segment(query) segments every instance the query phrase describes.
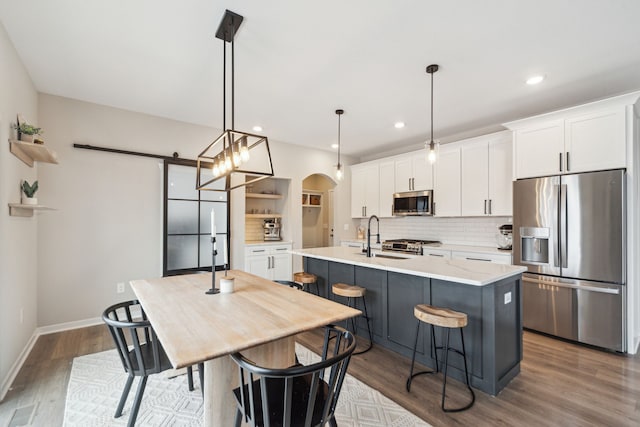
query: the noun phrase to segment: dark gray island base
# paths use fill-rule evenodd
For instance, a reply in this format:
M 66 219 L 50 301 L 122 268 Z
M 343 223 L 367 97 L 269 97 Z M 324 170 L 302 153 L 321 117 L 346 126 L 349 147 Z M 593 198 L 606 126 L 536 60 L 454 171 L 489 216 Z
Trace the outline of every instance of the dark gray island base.
M 424 303 L 463 312 L 468 315 L 468 324 L 464 329 L 466 351 L 472 386 L 492 395 L 497 395 L 519 372 L 523 353 L 522 340 L 521 274 L 480 286 L 459 283 L 314 258 L 304 256 L 304 271 L 317 275 L 319 289 L 321 296 L 345 303 L 345 299 L 331 294 L 330 285 L 338 282 L 357 285 L 367 289 L 366 300 L 375 343 L 410 358 L 414 345 L 417 321 L 413 314 L 415 304 Z M 426 366 L 435 367 L 434 351 L 431 347 L 431 332 L 429 327 L 423 324 L 420 329 L 416 360 Z M 449 359 L 449 374 L 460 381 L 464 381 L 464 367 L 462 358 L 452 353 Z M 368 340 L 364 318 L 358 319 L 358 335 Z M 451 332 L 451 347 L 462 348 L 458 332 Z M 441 346 L 441 328 L 436 328 L 436 341 Z

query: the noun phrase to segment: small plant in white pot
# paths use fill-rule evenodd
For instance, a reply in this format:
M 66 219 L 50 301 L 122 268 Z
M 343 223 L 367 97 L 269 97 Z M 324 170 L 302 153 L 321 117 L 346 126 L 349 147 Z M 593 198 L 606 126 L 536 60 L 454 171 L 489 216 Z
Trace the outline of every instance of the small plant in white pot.
M 34 181 L 34 183 L 30 185 L 28 181 L 24 180 L 21 185 L 22 193 L 21 203 L 28 205 L 37 205 L 38 203 L 37 199 L 34 196 L 38 189 L 38 180 Z
M 25 142 L 34 142 L 35 135 L 40 135 L 44 133 L 41 128 L 36 127 L 25 122 L 17 123 L 13 126 L 15 130 L 17 130 L 19 140 Z

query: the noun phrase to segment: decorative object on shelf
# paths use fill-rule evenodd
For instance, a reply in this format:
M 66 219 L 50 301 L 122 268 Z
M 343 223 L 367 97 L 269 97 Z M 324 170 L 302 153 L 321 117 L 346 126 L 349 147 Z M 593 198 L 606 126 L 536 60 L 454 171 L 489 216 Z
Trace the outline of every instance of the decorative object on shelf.
M 336 179 L 340 182 L 342 179 L 344 174 L 340 160 L 341 148 L 341 115 L 345 113 L 343 109 L 338 109 L 334 111 L 338 117 L 338 153 L 336 169 Z
M 38 189 L 38 180 L 34 181 L 34 183 L 30 185 L 28 181 L 24 180 L 21 185 L 22 192 L 21 203 L 25 205 L 38 205 L 38 200 L 34 196 Z
M 42 129 L 34 126 L 25 121 L 24 118 L 19 115 L 18 114 L 16 122 L 13 127 L 17 132 L 18 140 L 25 142 L 34 142 L 35 135 L 39 135 L 45 132 Z M 41 140 L 37 140 L 39 144 L 43 144 L 45 142 Z
M 234 41 L 235 35 L 243 20 L 242 16 L 228 10 L 227 9 L 216 33 L 216 38 L 223 40 L 223 127 L 224 131 L 198 155 L 196 190 L 222 191 L 209 185 L 221 178 L 225 179 L 225 192 L 233 189 L 251 184 L 274 175 L 268 140 L 267 137 L 235 130 L 234 117 Z M 226 47 L 227 42 L 231 42 L 231 128 L 226 130 L 226 90 L 227 84 L 226 73 L 227 65 L 226 60 L 227 56 Z M 234 177 L 241 174 L 256 176 L 251 179 L 247 179 L 234 181 Z
M 428 159 L 430 163 L 434 163 L 436 160 L 436 149 L 438 144 L 433 138 L 433 75 L 439 70 L 439 66 L 437 64 L 433 64 L 426 67 L 426 72 L 431 75 L 431 135 L 429 143 L 425 143 L 426 147 L 428 150 Z

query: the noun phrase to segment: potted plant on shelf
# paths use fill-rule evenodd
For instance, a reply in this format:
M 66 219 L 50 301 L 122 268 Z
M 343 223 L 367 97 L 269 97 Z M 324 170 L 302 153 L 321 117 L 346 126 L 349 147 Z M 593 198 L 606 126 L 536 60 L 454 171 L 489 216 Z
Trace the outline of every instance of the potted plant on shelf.
M 25 121 L 22 122 L 18 119 L 16 124 L 12 127 L 17 131 L 18 135 L 18 139 L 23 142 L 34 142 L 35 135 L 40 135 L 44 133 L 42 129 L 34 126 L 30 124 Z M 41 145 L 44 141 L 38 140 Z
M 37 205 L 37 200 L 34 196 L 38 189 L 38 183 L 37 179 L 31 186 L 25 179 L 21 184 L 22 194 L 21 203 L 27 205 Z

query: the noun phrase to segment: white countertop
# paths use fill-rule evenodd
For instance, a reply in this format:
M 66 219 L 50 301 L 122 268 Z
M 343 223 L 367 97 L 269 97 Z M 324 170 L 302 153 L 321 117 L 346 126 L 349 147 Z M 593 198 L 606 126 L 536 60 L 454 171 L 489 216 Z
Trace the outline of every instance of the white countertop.
M 454 251 L 469 252 L 498 255 L 512 255 L 512 250 L 501 250 L 496 247 L 484 246 L 462 245 L 440 243 L 442 244 L 432 244 L 424 245 L 424 249 L 434 249 Z M 341 242 L 350 242 L 362 244 L 366 247 L 366 239 L 342 239 Z M 371 247 L 374 247 L 373 243 Z
M 281 241 L 268 241 L 259 240 L 255 241 L 245 241 L 245 246 L 256 246 L 271 245 L 292 244 L 292 241 L 283 240 Z
M 451 260 L 404 254 L 390 254 L 386 252 L 383 254 L 406 257 L 408 259 L 391 259 L 379 257 L 368 258 L 355 248 L 337 246 L 329 247 L 291 250 L 292 254 L 331 261 L 345 263 L 365 267 L 430 278 L 478 286 L 482 286 L 526 272 L 526 267 L 476 261 L 452 259 Z M 373 253 L 381 254 L 380 250 Z

